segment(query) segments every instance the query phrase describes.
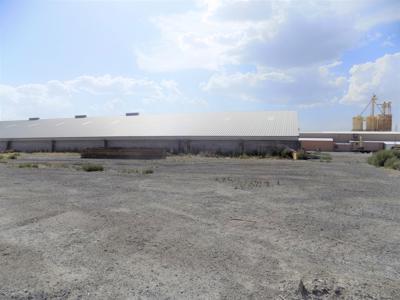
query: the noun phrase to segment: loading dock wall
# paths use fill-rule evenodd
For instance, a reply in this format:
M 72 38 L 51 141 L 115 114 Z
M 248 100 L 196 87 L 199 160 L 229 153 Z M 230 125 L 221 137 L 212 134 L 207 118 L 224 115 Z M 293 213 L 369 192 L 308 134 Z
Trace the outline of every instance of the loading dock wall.
M 161 148 L 171 153 L 191 153 L 195 154 L 202 153 L 237 154 L 244 153 L 250 154 L 259 153 L 266 153 L 271 152 L 271 150 L 280 145 L 284 145 L 293 149 L 298 149 L 299 145 L 298 141 L 282 140 L 284 141 L 266 140 L 205 140 L 183 139 L 177 140 L 124 140 L 107 140 L 108 147 L 122 147 L 126 148 L 133 147 L 148 147 Z
M 7 150 L 7 141 L 0 141 L 0 152 L 3 152 Z
M 362 147 L 363 151 L 375 152 L 384 149 L 384 142 L 366 141 L 365 143 L 364 141 L 361 143 L 357 141 L 351 141 L 352 147 L 354 149 L 358 149 L 356 148 Z
M 278 140 L 270 140 L 266 141 L 264 140 L 260 141 L 256 140 L 246 140 L 242 142 L 244 143 L 244 152 L 247 154 L 259 154 L 270 153 L 274 148 L 282 146 L 286 146 L 294 150 L 298 150 L 300 148 L 300 144 L 298 141 Z
M 217 141 L 197 140 L 192 140 L 188 146 L 187 151 L 191 153 L 208 153 L 206 152 L 212 153 L 227 154 L 238 153 L 242 153 L 241 141 Z
M 150 148 L 160 148 L 164 149 L 168 152 L 172 153 L 179 152 L 179 143 L 175 140 L 117 140 L 109 139 L 111 140 L 107 140 L 107 147 L 110 148 L 133 148 L 137 147 Z
M 0 151 L 11 150 L 26 152 L 78 152 L 88 148 L 133 148 L 137 147 L 150 148 L 159 148 L 164 149 L 170 153 L 191 153 L 195 154 L 202 153 L 239 154 L 243 153 L 250 154 L 267 154 L 275 148 L 279 146 L 286 146 L 293 149 L 299 149 L 299 142 L 296 140 L 240 140 L 242 139 L 228 140 L 186 139 L 149 139 L 145 140 L 131 139 L 90 139 L 86 140 L 83 139 L 79 140 L 27 140 L 1 141 L 0 147 Z
M 14 141 L 10 141 L 7 143 L 6 141 L 6 150 L 13 150 L 23 152 L 51 152 L 52 150 L 52 141 L 50 140 L 16 140 Z
M 55 141 L 54 142 L 54 151 L 57 152 L 78 152 L 84 149 L 89 148 L 95 148 L 104 147 L 105 143 L 104 140 L 57 140 Z

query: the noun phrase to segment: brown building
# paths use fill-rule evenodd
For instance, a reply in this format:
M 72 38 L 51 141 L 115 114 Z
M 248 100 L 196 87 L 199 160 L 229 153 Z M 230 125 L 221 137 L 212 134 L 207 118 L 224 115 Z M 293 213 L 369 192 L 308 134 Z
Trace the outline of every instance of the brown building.
M 299 138 L 300 144 L 301 144 L 301 148 L 307 151 L 333 151 L 334 149 L 334 143 L 332 138 Z

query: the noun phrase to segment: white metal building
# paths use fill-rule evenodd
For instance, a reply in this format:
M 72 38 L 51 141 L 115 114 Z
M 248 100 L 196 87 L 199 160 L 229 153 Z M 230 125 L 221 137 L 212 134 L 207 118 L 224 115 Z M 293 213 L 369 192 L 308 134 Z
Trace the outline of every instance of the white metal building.
M 171 152 L 225 152 L 234 153 L 267 152 L 273 147 L 282 144 L 297 149 L 299 133 L 297 113 L 292 111 L 262 111 L 260 112 L 235 112 L 201 113 L 159 115 L 140 115 L 109 117 L 87 117 L 55 119 L 37 119 L 17 121 L 0 121 L 0 151 L 8 150 L 25 151 L 79 151 L 86 148 L 103 147 L 150 147 L 163 148 Z

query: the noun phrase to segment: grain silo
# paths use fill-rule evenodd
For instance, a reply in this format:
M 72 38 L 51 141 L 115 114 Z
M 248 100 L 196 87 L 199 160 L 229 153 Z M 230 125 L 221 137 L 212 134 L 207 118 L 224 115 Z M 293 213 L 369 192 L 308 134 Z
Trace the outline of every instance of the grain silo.
M 391 106 L 391 102 L 383 102 L 381 105 L 381 114 L 380 114 L 376 117 L 378 118 L 377 131 L 391 131 L 392 129 L 392 121 Z
M 377 116 L 371 115 L 366 117 L 366 131 L 377 131 Z
M 356 131 L 363 131 L 364 129 L 363 122 L 364 124 L 364 118 L 360 115 L 353 117 L 353 129 L 351 130 Z

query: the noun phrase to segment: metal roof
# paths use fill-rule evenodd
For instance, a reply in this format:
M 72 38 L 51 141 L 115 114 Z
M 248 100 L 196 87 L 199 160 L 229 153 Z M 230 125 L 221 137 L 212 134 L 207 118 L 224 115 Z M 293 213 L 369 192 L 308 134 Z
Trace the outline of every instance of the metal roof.
M 386 145 L 400 145 L 400 142 L 390 141 L 384 141 L 383 143 Z
M 297 113 L 293 111 L 262 111 L 258 112 L 224 112 L 157 115 L 148 115 L 105 117 L 72 118 L 13 121 L 0 121 L 0 139 L 43 139 L 90 138 L 116 138 L 120 137 L 137 138 L 208 137 L 213 138 L 222 137 L 248 137 L 268 139 L 275 139 L 279 137 L 286 139 L 297 138 L 299 134 Z

